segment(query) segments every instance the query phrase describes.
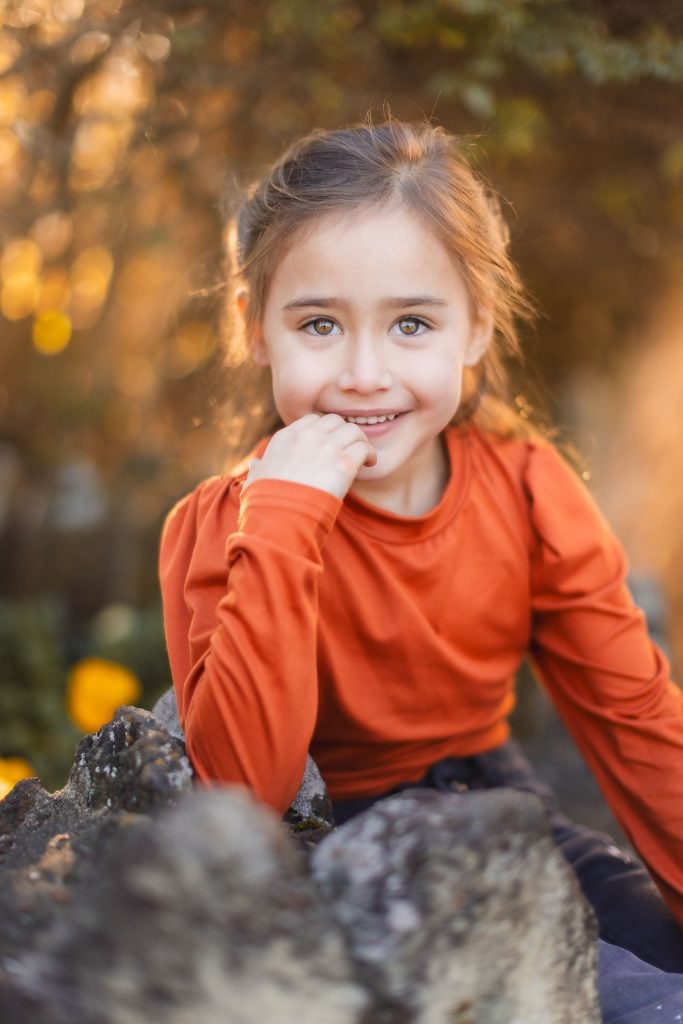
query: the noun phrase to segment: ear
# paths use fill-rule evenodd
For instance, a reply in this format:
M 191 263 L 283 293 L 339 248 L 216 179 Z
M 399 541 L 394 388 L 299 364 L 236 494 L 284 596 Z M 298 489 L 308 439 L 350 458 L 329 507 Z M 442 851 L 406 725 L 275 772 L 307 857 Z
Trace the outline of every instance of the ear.
M 250 334 L 248 338 L 248 346 L 252 360 L 257 366 L 266 367 L 270 365 L 270 361 L 267 347 L 260 325 L 258 325 Z
M 470 335 L 467 345 L 464 362 L 465 366 L 473 366 L 477 364 L 486 352 L 492 340 L 494 331 L 494 320 L 491 311 L 483 307 L 479 307 L 473 317 L 471 326 Z
M 246 290 L 242 289 L 237 293 L 236 302 L 251 359 L 257 365 L 263 367 L 270 365 L 267 349 L 260 324 L 256 325 L 250 330 L 247 320 L 248 294 Z

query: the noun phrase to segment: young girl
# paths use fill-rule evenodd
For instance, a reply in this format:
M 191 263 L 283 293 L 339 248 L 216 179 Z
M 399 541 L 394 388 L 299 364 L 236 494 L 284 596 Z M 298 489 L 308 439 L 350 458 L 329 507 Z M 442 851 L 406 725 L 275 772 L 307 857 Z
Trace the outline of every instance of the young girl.
M 189 755 L 199 779 L 242 783 L 282 814 L 298 790 L 309 750 L 322 772 L 340 821 L 398 787 L 421 784 L 456 789 L 506 784 L 536 791 L 548 803 L 557 842 L 598 912 L 602 937 L 669 971 L 683 970 L 683 837 L 683 699 L 624 584 L 625 557 L 580 481 L 548 442 L 534 433 L 507 398 L 504 358 L 517 352 L 516 319 L 530 310 L 507 250 L 508 237 L 497 203 L 470 169 L 447 131 L 394 121 L 311 135 L 289 150 L 247 198 L 237 218 L 232 298 L 245 329 L 231 331 L 232 362 L 248 361 L 261 384 L 261 439 L 244 469 L 204 482 L 170 514 L 161 543 L 161 572 L 168 650 Z M 507 737 L 516 669 L 528 653 L 617 817 L 653 875 L 618 852 L 607 840 L 567 822 Z

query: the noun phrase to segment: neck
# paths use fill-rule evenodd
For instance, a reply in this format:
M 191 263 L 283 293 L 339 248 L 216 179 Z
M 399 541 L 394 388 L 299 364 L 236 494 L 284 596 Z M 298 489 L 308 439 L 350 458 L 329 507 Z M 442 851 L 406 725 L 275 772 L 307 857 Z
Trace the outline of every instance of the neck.
M 423 472 L 409 472 L 403 479 L 393 474 L 389 480 L 358 480 L 351 486 L 351 492 L 367 503 L 401 516 L 416 517 L 423 515 L 432 510 L 440 501 L 448 485 L 451 469 L 445 438 L 440 435 L 436 451 L 436 458 L 431 454 L 428 468 Z

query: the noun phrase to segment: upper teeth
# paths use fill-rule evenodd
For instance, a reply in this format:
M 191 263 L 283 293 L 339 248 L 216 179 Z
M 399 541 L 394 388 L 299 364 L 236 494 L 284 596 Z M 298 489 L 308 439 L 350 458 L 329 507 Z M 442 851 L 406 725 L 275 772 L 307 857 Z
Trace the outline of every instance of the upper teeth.
M 367 417 L 361 416 L 346 416 L 345 419 L 349 422 L 360 424 L 375 424 L 393 420 L 399 414 L 388 414 L 381 416 L 371 416 Z

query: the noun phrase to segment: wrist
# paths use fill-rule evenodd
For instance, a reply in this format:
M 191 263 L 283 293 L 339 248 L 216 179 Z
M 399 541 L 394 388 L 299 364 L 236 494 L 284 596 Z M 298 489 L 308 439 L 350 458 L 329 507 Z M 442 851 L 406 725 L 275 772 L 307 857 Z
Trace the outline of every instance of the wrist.
M 307 548 L 312 544 L 314 548 L 319 548 L 334 525 L 342 505 L 342 500 L 322 489 L 309 485 L 276 478 L 258 478 L 251 481 L 248 487 L 242 487 L 238 525 L 240 532 L 258 535 L 283 545 Z

